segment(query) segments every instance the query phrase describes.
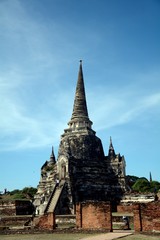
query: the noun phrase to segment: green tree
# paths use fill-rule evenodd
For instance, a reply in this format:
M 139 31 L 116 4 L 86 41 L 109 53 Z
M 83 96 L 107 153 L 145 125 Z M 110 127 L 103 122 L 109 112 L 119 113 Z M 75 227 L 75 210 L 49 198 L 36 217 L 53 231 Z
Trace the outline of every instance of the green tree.
M 30 187 L 26 187 L 22 189 L 22 194 L 26 195 L 26 198 L 28 195 L 29 198 L 33 198 L 37 190 L 36 188 Z
M 30 187 L 26 187 L 21 190 L 17 189 L 16 189 L 10 192 L 9 193 L 11 199 L 15 200 L 26 199 L 30 199 L 32 200 L 37 190 L 36 188 Z M 7 196 L 8 198 L 8 195 Z
M 139 192 L 150 192 L 150 182 L 145 178 L 141 178 L 137 179 L 137 180 L 132 187 L 133 190 Z
M 133 190 L 139 192 L 148 192 L 157 193 L 160 188 L 160 183 L 157 181 L 151 181 L 151 182 L 149 181 L 145 178 L 139 178 L 132 187 Z
M 19 189 L 15 189 L 9 193 L 11 194 L 9 195 L 14 195 L 20 193 L 20 190 Z
M 151 181 L 150 184 L 150 191 L 156 193 L 157 193 L 160 188 L 160 182 L 156 181 Z
M 126 178 L 126 182 L 129 187 L 132 188 L 132 187 L 139 178 L 139 177 L 132 175 L 127 175 Z
M 14 190 L 9 193 L 10 197 L 12 200 L 21 199 L 25 199 L 25 197 L 21 190 L 17 189 Z M 7 195 L 7 197 L 8 197 L 8 196 Z

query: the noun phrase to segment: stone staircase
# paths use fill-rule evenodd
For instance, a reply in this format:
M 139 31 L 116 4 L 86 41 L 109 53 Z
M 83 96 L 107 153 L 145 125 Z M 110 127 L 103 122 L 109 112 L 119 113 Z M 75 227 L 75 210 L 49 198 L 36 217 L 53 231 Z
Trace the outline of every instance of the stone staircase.
M 65 181 L 61 181 L 59 185 L 57 186 L 53 195 L 51 199 L 50 198 L 50 202 L 47 209 L 46 208 L 47 212 L 46 210 L 47 213 L 54 212 L 55 209 L 59 199 L 63 190 L 64 184 L 65 186 Z

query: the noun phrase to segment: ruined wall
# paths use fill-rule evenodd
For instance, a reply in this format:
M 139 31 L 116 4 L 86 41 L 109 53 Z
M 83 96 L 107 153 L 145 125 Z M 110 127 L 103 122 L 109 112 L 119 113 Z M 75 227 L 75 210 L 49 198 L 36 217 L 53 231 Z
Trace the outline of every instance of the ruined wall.
M 46 230 L 52 230 L 54 229 L 56 225 L 55 224 L 55 215 L 53 213 L 49 213 L 47 214 L 46 214 L 37 218 L 35 218 L 33 224 L 35 228 Z
M 134 227 L 135 231 L 150 232 L 160 232 L 160 201 L 157 201 L 148 203 L 135 204 L 133 205 L 134 221 Z
M 6 217 L 1 217 L 0 222 L 0 226 L 3 227 L 21 226 L 26 226 L 31 225 L 32 219 L 32 217 L 30 216 L 4 216 Z
M 134 229 L 137 233 L 138 232 L 142 231 L 142 226 L 141 217 L 140 204 L 137 204 L 133 205 L 134 220 Z
M 15 216 L 16 214 L 16 206 L 15 201 L 1 201 L 0 204 L 0 215 L 3 216 L 3 215 L 6 216 Z
M 122 204 L 117 206 L 117 211 L 120 212 L 129 213 L 133 213 L 134 215 L 134 230 L 140 232 L 138 231 L 149 232 L 160 232 L 160 201 L 153 201 L 155 202 L 145 203 L 140 203 L 126 204 Z
M 109 203 L 105 202 L 95 202 L 91 201 L 93 202 L 88 202 L 80 203 L 76 205 L 76 224 L 78 228 L 89 229 L 104 229 L 110 231 L 112 230 L 111 210 L 111 207 Z
M 84 202 L 76 205 L 76 224 L 78 228 L 89 229 L 105 229 L 111 231 L 112 231 L 112 222 L 114 218 L 112 220 L 111 213 L 111 207 L 109 203 L 107 202 L 103 202 L 87 201 L 89 202 Z M 144 203 L 140 203 L 142 204 L 137 203 L 121 204 L 117 206 L 117 212 L 122 213 L 129 213 L 129 214 L 133 213 L 132 219 L 133 217 L 134 230 L 138 232 L 142 231 L 145 232 L 160 232 L 160 201 L 154 201 L 156 202 Z
M 141 216 L 142 227 L 142 231 L 147 232 L 151 231 L 156 232 L 160 232 L 160 201 L 155 201 L 157 202 L 153 202 L 146 204 L 141 204 L 140 212 Z
M 28 200 L 16 200 L 12 201 L 1 201 L 0 204 L 0 215 L 3 216 L 8 216 L 25 215 L 32 215 L 34 211 L 34 208 L 32 203 Z
M 34 212 L 34 207 L 31 201 L 29 200 L 15 200 L 16 211 L 16 215 L 32 215 Z
M 134 204 L 132 203 L 125 204 L 127 203 L 123 204 L 121 204 L 117 206 L 117 212 L 131 213 L 133 213 Z

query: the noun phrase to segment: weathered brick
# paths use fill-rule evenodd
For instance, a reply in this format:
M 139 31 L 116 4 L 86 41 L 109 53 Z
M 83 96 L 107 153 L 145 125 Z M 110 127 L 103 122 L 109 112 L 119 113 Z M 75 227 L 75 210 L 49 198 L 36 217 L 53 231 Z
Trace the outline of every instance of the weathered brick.
M 105 229 L 109 231 L 113 230 L 112 229 L 111 214 L 111 207 L 109 203 L 107 202 L 98 202 L 91 201 L 93 202 L 86 202 L 79 204 L 76 205 L 76 224 L 78 228 L 89 229 Z
M 44 215 L 43 215 L 38 218 L 38 220 L 36 220 L 36 222 L 35 227 L 41 229 L 46 230 L 44 229 L 49 230 L 53 230 L 55 227 L 55 215 L 53 213 L 49 213 Z

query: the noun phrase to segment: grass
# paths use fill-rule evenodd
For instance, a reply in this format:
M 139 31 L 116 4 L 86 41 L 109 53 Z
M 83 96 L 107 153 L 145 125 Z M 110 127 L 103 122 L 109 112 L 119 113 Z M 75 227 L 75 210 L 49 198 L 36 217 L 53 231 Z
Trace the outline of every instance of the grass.
M 26 234 L 4 235 L 0 235 L 0 240 L 78 240 L 88 236 L 91 236 L 91 234 L 75 233 L 76 234 L 66 233 L 62 234 L 58 233 L 53 233 L 49 234 Z
M 63 233 L 65 234 L 59 233 L 53 233 L 49 234 L 24 234 L 4 235 L 0 235 L 0 240 L 79 240 L 85 237 L 92 236 L 93 236 L 93 234 L 75 233 Z M 140 234 L 136 234 L 134 235 L 128 236 L 120 239 L 124 240 L 160 240 L 160 235 L 158 236 L 153 236 Z M 107 238 L 105 239 L 107 240 Z M 99 240 L 101 240 L 100 238 Z
M 147 240 L 145 239 L 150 240 L 160 240 L 160 235 L 158 236 L 145 235 L 141 234 L 136 234 L 129 236 L 128 236 L 120 239 L 123 240 Z
M 124 224 L 123 223 L 117 224 L 119 223 L 114 223 L 112 226 L 113 230 L 123 230 L 124 228 Z M 129 225 L 130 229 L 133 230 L 134 230 L 134 226 L 133 223 Z

